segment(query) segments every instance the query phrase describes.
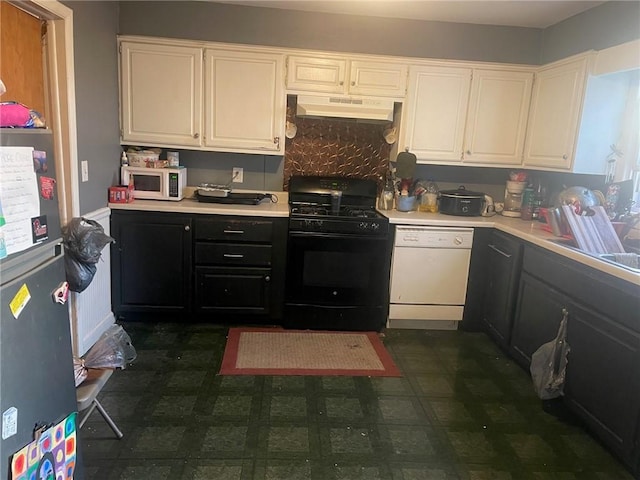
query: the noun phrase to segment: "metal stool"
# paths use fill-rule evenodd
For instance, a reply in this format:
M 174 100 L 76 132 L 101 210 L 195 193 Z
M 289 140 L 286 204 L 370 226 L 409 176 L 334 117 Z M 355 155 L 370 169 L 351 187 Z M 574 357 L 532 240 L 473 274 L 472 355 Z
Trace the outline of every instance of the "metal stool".
M 123 437 L 123 434 L 97 399 L 97 396 L 112 374 L 113 369 L 88 369 L 88 375 L 84 382 L 76 388 L 77 404 L 77 408 L 78 412 L 87 411 L 82 414 L 79 424 L 79 428 L 82 427 L 95 408 L 96 408 L 119 439 Z

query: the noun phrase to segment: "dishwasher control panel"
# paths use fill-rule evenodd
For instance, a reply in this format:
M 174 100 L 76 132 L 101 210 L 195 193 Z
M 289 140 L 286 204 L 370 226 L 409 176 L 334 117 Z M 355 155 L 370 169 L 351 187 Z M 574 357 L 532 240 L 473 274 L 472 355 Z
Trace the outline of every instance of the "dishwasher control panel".
M 437 248 L 450 248 L 471 249 L 473 240 L 473 228 L 439 227 L 403 226 L 397 226 L 396 229 L 394 245 L 400 247 Z

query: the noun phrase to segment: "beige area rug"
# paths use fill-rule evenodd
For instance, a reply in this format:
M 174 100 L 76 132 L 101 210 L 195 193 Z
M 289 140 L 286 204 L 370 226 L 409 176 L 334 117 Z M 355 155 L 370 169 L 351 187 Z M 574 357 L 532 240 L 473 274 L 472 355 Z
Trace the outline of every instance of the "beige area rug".
M 269 328 L 230 328 L 220 372 L 221 375 L 322 375 L 361 376 L 402 376 L 376 332 L 338 332 L 299 330 L 289 330 Z

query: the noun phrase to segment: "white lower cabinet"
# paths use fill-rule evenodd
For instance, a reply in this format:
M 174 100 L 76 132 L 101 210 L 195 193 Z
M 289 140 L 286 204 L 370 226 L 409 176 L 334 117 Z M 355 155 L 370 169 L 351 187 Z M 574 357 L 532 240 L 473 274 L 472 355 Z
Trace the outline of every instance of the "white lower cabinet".
M 205 122 L 206 128 L 204 145 L 219 150 L 255 152 L 260 151 L 276 154 L 284 154 L 284 142 L 283 131 L 286 113 L 285 106 L 283 70 L 283 56 L 275 54 L 226 50 L 209 49 L 205 50 Z

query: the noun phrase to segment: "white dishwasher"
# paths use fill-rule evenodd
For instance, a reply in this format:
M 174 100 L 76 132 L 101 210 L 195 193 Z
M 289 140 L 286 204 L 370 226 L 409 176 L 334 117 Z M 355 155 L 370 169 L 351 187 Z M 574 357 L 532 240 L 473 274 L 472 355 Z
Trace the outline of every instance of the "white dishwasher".
M 392 261 L 390 287 L 390 304 L 388 328 L 405 328 L 455 330 L 463 317 L 473 236 L 473 228 L 406 226 L 397 226 L 396 229 Z

